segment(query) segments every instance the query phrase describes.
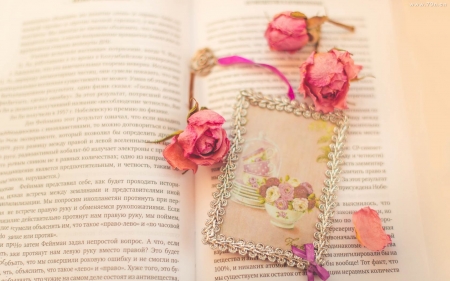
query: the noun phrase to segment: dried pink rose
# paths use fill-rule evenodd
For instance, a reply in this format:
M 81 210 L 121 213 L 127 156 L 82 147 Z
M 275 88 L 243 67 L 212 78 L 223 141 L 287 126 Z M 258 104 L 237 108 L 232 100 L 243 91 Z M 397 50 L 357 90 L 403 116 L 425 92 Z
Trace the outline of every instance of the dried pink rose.
M 178 136 L 174 136 L 171 143 L 164 149 L 163 154 L 164 157 L 172 168 L 182 170 L 193 170 L 194 173 L 196 173 L 198 165 L 193 162 L 185 157 L 183 149 L 181 147 L 178 142 Z
M 353 222 L 355 227 L 356 237 L 360 244 L 365 247 L 371 250 L 376 251 L 380 251 L 384 249 L 386 245 L 392 242 L 390 236 L 386 234 L 382 227 L 380 218 L 377 212 L 369 207 L 365 207 L 354 213 L 353 214 Z
M 185 130 L 177 136 L 173 137 L 171 144 L 168 145 L 163 152 L 163 155 L 172 167 L 182 170 L 187 170 L 192 169 L 195 173 L 197 169 L 197 165 L 211 165 L 220 162 L 229 151 L 230 143 L 226 133 L 222 126 L 225 120 L 222 116 L 215 112 L 210 110 L 201 110 L 191 115 L 188 119 L 188 124 Z
M 308 43 L 309 39 L 307 28 L 307 21 L 306 16 L 299 12 L 291 12 L 287 11 L 276 15 L 269 24 L 265 32 L 265 36 L 271 49 L 275 51 L 286 51 L 293 52 L 299 50 Z
M 343 109 L 347 109 L 347 105 L 346 101 L 347 95 L 349 89 L 350 81 L 357 77 L 362 68 L 360 65 L 355 65 L 350 53 L 346 51 L 340 51 L 333 49 L 326 53 L 317 53 L 313 52 L 308 58 L 300 67 L 300 74 L 301 82 L 298 90 L 306 97 L 311 97 L 317 110 L 326 113 L 332 112 L 334 108 Z

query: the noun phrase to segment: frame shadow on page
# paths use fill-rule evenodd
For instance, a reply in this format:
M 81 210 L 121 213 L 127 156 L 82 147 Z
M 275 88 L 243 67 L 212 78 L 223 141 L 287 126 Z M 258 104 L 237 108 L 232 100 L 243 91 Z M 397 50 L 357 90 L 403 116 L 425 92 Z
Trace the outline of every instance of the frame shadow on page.
M 204 241 L 214 249 L 233 252 L 287 264 L 304 268 L 308 262 L 292 254 L 291 246 L 301 247 L 308 243 L 313 243 L 316 251 L 316 262 L 324 264 L 323 255 L 326 251 L 329 241 L 328 232 L 336 203 L 334 193 L 337 189 L 337 180 L 339 160 L 342 151 L 347 119 L 341 112 L 323 114 L 313 111 L 315 107 L 282 98 L 273 98 L 249 91 L 242 91 L 238 96 L 233 118 L 234 129 L 231 148 L 219 178 L 218 191 L 213 194 L 214 200 L 211 204 L 212 209 L 208 212 L 209 218 L 203 231 Z

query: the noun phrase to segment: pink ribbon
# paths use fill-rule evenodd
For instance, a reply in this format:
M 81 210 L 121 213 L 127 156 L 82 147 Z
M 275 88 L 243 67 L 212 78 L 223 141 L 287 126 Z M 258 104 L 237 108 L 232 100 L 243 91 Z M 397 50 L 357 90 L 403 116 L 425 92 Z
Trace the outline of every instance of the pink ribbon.
M 295 95 L 292 87 L 287 78 L 275 67 L 267 64 L 257 63 L 256 63 L 251 60 L 238 56 L 228 56 L 230 57 L 225 57 L 217 59 L 218 64 L 224 66 L 236 64 L 247 64 L 259 66 L 264 67 L 269 69 L 283 80 L 287 85 L 289 89 L 288 90 L 288 96 L 290 100 L 294 100 L 295 99 Z
M 315 262 L 315 255 L 314 248 L 313 244 L 309 243 L 305 245 L 305 251 L 302 250 L 294 246 L 292 246 L 292 250 L 293 254 L 308 261 L 309 261 L 309 265 L 307 269 L 307 273 L 308 281 L 314 281 L 314 274 L 315 274 L 324 281 L 328 279 L 330 275 L 328 271 L 324 268 L 319 265 Z

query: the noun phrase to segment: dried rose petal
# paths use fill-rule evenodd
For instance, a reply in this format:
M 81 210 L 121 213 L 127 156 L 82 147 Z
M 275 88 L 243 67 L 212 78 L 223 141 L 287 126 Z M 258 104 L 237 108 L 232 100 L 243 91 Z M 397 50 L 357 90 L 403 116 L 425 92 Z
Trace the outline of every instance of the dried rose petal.
M 353 222 L 355 227 L 356 237 L 361 245 L 371 250 L 376 251 L 380 251 L 384 249 L 386 245 L 392 242 L 390 236 L 386 234 L 382 227 L 380 218 L 377 212 L 369 207 L 366 207 L 361 209 L 353 214 Z
M 178 136 L 174 136 L 171 143 L 164 149 L 163 154 L 164 157 L 172 168 L 174 169 L 185 170 L 193 170 L 194 173 L 196 173 L 198 165 L 185 157 L 184 155 L 184 151 L 178 142 Z

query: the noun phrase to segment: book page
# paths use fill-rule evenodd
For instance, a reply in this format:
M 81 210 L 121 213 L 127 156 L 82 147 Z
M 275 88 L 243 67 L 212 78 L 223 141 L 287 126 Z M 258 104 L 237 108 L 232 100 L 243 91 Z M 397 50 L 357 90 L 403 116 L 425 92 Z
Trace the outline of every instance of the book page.
M 450 195 L 446 178 L 450 173 L 450 135 L 447 129 L 450 109 L 450 97 L 445 88 L 449 57 L 447 51 L 450 46 L 449 31 L 447 27 L 450 23 L 448 5 L 430 9 L 412 0 L 405 0 L 396 2 L 392 2 L 395 15 L 394 27 L 398 30 L 397 34 L 400 65 L 403 82 L 406 108 L 408 115 L 407 119 L 412 121 L 409 127 L 412 136 L 411 141 L 417 166 L 415 175 L 418 186 L 428 186 L 429 188 L 419 188 L 418 192 L 421 215 L 427 219 L 422 222 L 425 235 L 426 250 L 430 259 L 430 270 L 433 274 L 433 280 L 450 280 L 450 271 L 447 267 L 450 258 L 447 254 L 450 249 L 450 242 L 447 238 L 450 230 L 450 222 L 447 217 L 450 212 L 450 206 L 447 202 Z M 426 27 L 435 22 L 439 22 L 432 30 Z
M 189 14 L 189 1 L 22 1 L 9 1 L 1 4 L 0 27 L 0 59 L 2 72 L 0 81 L 0 280 L 195 280 L 194 269 L 193 186 L 193 174 L 172 171 L 162 156 L 164 145 L 149 143 L 184 127 L 187 110 Z
M 223 2 L 197 0 L 195 4 L 198 48 L 209 47 L 215 52 L 216 56 L 239 55 L 258 62 L 272 64 L 284 72 L 295 89 L 299 84 L 299 66 L 314 49 L 310 44 L 294 54 L 270 52 L 263 34 L 269 20 L 276 14 L 283 11 L 300 11 L 309 16 L 325 14 L 336 21 L 356 26 L 356 32 L 352 33 L 327 23 L 323 25 L 322 39 L 319 50 L 323 52 L 336 47 L 352 52 L 355 63 L 365 66 L 360 76 L 375 76 L 352 84 L 348 98 L 350 109 L 346 111 L 350 122 L 340 186 L 337 196 L 339 202 L 330 235 L 331 240 L 325 268 L 330 272 L 332 280 L 429 280 L 427 258 L 424 249 L 422 223 L 414 178 L 414 159 L 410 145 L 402 89 L 397 66 L 395 39 L 392 27 L 391 7 L 388 1 L 265 1 L 240 0 Z M 216 67 L 208 77 L 199 79 L 197 90 L 206 97 L 208 106 L 224 115 L 227 120 L 231 120 L 232 108 L 239 89 L 252 88 L 265 94 L 284 95 L 288 91 L 280 79 L 265 69 L 247 66 L 230 67 Z M 296 269 L 233 254 L 222 254 L 198 243 L 197 250 L 197 265 L 199 280 L 232 280 L 236 279 L 275 280 L 297 280 L 302 273 Z M 392 243 L 380 252 L 373 252 L 359 245 L 355 236 L 352 221 L 352 213 L 367 205 L 378 211 L 386 231 L 392 238 Z M 196 218 L 198 231 L 203 229 L 219 170 L 215 167 L 201 170 L 203 180 L 196 182 Z M 201 233 L 197 231 L 197 240 L 201 240 Z

